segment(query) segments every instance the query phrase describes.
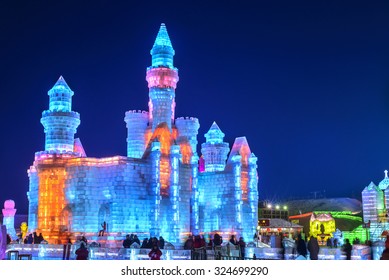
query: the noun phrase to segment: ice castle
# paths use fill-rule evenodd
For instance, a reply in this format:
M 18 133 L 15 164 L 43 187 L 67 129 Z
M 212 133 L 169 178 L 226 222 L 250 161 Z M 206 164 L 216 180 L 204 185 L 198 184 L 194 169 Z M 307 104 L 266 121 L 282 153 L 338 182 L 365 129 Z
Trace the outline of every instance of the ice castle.
M 124 120 L 128 129 L 127 142 L 127 155 L 102 158 L 87 157 L 80 140 L 74 136 L 80 123 L 80 115 L 72 110 L 72 97 L 74 93 L 61 76 L 49 92 L 49 109 L 43 112 L 41 120 L 45 135 L 45 150 L 36 153 L 33 165 L 28 169 L 29 183 L 29 214 L 28 223 L 29 231 L 39 231 L 51 243 L 58 244 L 82 234 L 97 234 L 103 222 L 108 223 L 107 234 L 122 236 L 128 233 L 136 233 L 141 236 L 162 236 L 173 244 L 180 242 L 189 234 L 204 234 L 218 232 L 225 236 L 235 233 L 250 241 L 255 233 L 257 222 L 258 187 L 257 158 L 251 151 L 245 137 L 238 137 L 230 150 L 229 144 L 223 141 L 224 134 L 214 122 L 205 136 L 206 142 L 201 144 L 201 157 L 197 152 L 198 119 L 193 117 L 175 118 L 175 89 L 179 80 L 178 71 L 173 64 L 174 51 L 165 25 L 162 23 L 151 51 L 152 63 L 145 73 L 149 91 L 148 112 L 132 110 L 125 112 Z

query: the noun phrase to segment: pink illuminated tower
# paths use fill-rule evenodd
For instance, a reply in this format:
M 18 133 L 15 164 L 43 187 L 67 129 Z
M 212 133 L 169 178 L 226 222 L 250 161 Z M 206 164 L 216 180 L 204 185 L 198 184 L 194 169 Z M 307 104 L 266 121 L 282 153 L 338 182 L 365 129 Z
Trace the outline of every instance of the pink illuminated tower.
M 152 56 L 152 66 L 147 68 L 146 81 L 147 79 L 149 90 L 149 117 L 152 124 L 152 132 L 160 124 L 165 122 L 169 128 L 170 132 L 172 129 L 172 123 L 174 119 L 175 101 L 175 91 L 177 83 L 179 79 L 178 74 L 178 70 L 173 65 L 173 57 L 175 53 L 168 35 L 165 24 L 161 24 L 156 40 L 150 52 Z
M 14 217 L 17 210 L 15 208 L 15 202 L 12 200 L 6 200 L 4 203 L 4 209 L 2 209 L 3 217 L 3 225 L 5 225 L 7 229 L 7 233 L 10 235 L 13 240 L 16 240 L 17 238 L 16 232 L 14 226 Z

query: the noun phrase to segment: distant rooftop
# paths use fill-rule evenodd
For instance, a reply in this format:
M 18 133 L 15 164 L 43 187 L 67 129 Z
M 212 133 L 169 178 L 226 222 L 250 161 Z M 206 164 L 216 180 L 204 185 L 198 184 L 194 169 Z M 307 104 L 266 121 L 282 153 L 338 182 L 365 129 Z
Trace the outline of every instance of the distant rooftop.
M 326 199 L 317 199 L 297 200 L 289 201 L 282 203 L 288 206 L 289 214 L 290 216 L 307 213 L 307 212 L 320 211 L 349 211 L 355 214 L 362 212 L 362 204 L 359 200 L 351 198 L 328 198 Z

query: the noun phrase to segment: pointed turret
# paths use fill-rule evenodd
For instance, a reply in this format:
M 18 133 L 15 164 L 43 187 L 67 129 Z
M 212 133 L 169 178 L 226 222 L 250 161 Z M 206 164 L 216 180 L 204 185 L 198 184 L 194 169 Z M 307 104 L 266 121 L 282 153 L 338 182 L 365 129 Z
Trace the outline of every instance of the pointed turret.
M 208 132 L 204 135 L 207 143 L 215 144 L 218 143 L 222 143 L 225 135 L 220 129 L 216 122 L 213 122 L 213 123 Z
M 383 213 L 384 207 L 384 195 L 383 190 L 382 192 L 378 186 L 377 186 L 372 182 L 362 190 L 362 201 L 363 219 L 366 224 L 370 221 L 375 223 L 378 219 L 379 215 Z
M 207 172 L 219 171 L 223 171 L 225 167 L 226 163 L 227 155 L 229 151 L 229 147 L 228 143 L 223 142 L 224 137 L 225 135 L 220 129 L 216 122 L 213 122 L 208 132 L 204 135 L 206 139 L 206 143 L 201 144 L 201 152 L 204 158 L 205 170 Z
M 172 45 L 167 31 L 166 25 L 163 23 L 161 23 L 161 25 L 155 41 L 153 47 L 153 49 L 157 47 L 171 47 L 172 49 Z
M 59 89 L 67 90 L 71 91 L 73 93 L 68 85 L 62 75 L 61 75 L 53 87 L 53 89 L 56 89 L 61 90 Z
M 52 88 L 48 91 L 49 99 L 49 110 L 44 111 L 42 114 L 41 122 L 44 127 L 46 136 L 45 143 L 45 152 L 66 153 L 74 153 L 74 135 L 80 123 L 80 117 L 78 113 L 72 111 L 72 97 L 74 93 L 70 88 L 63 77 L 61 75 Z
M 175 101 L 175 90 L 179 79 L 178 75 L 178 71 L 173 65 L 174 50 L 167 32 L 166 26 L 162 23 L 153 47 L 150 52 L 152 56 L 152 65 L 147 68 L 146 81 L 147 79 L 149 90 L 149 121 L 152 125 L 152 131 L 154 131 L 158 125 L 164 122 L 168 125 L 170 131 L 172 131 L 172 122 L 174 121 Z
M 56 83 L 54 85 L 48 92 L 48 93 L 50 100 L 49 106 L 49 110 L 56 111 L 61 111 L 70 112 L 71 110 L 71 99 L 74 94 L 74 93 L 70 88 L 63 77 L 64 76 L 60 76 Z
M 228 163 L 230 163 L 234 155 L 240 155 L 242 164 L 246 166 L 249 164 L 249 161 L 248 161 L 251 154 L 251 151 L 248 143 L 246 137 L 242 136 L 244 137 L 237 137 L 235 140 L 233 145 L 228 159 Z
M 173 63 L 173 57 L 175 53 L 174 49 L 173 48 L 168 34 L 167 29 L 164 23 L 161 24 L 161 25 L 155 41 L 153 47 L 150 52 L 152 56 L 152 66 L 155 67 L 163 66 L 165 67 L 174 68 Z

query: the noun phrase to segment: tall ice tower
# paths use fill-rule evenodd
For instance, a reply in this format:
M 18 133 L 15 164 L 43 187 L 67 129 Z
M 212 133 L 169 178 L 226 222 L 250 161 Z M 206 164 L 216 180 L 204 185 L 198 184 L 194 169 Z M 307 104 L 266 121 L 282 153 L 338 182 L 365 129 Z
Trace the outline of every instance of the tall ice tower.
M 80 116 L 77 112 L 73 112 L 71 107 L 72 103 L 72 97 L 74 93 L 69 87 L 63 77 L 61 75 L 60 77 L 51 90 L 48 91 L 49 99 L 49 110 L 44 111 L 42 114 L 41 122 L 44 127 L 45 136 L 45 151 L 57 153 L 73 153 L 74 147 L 74 135 L 80 123 Z
M 174 119 L 175 101 L 175 91 L 177 83 L 179 79 L 178 74 L 178 69 L 173 66 L 173 57 L 175 53 L 170 40 L 165 24 L 162 23 L 153 46 L 150 52 L 152 56 L 152 65 L 147 68 L 146 81 L 147 79 L 149 90 L 149 120 L 152 125 L 152 132 L 160 124 L 164 122 L 166 123 L 170 131 L 172 131 L 172 123 Z

